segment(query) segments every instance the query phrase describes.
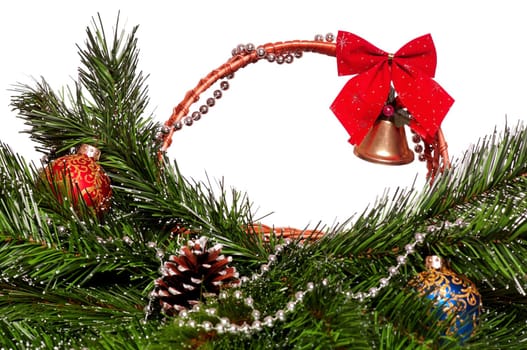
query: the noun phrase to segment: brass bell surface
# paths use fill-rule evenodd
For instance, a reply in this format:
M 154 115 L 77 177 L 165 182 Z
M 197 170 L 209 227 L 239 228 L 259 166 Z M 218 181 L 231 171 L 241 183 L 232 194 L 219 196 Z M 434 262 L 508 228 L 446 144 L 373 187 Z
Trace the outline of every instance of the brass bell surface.
M 398 127 L 392 121 L 380 118 L 378 119 L 360 144 L 354 148 L 355 155 L 362 159 L 375 163 L 390 165 L 402 165 L 410 163 L 414 160 L 414 152 L 408 146 L 405 130 L 404 126 Z

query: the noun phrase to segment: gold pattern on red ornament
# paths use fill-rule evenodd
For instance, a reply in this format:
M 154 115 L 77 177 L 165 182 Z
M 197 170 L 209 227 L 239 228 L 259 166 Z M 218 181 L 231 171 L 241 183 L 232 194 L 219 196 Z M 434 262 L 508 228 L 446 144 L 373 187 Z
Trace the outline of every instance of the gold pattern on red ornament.
M 100 151 L 95 147 L 83 143 L 76 154 L 68 155 L 59 158 L 53 161 L 51 165 L 46 168 L 45 172 L 47 180 L 52 186 L 54 193 L 61 202 L 64 197 L 71 201 L 74 208 L 78 209 L 78 198 L 81 197 L 89 208 L 94 209 L 97 215 L 103 214 L 109 210 L 112 195 L 112 191 L 109 178 L 101 167 L 97 162 L 100 156 Z

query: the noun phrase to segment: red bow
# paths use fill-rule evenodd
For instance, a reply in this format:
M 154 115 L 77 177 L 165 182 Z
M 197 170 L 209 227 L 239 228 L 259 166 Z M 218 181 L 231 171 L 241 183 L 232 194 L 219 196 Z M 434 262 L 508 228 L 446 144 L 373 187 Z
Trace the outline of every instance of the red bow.
M 411 113 L 410 127 L 430 143 L 434 138 L 443 120 L 454 101 L 443 88 L 432 79 L 435 75 L 436 63 L 436 53 L 433 41 L 429 34 L 416 38 L 405 45 L 394 54 L 390 54 L 380 49 L 358 36 L 348 32 L 339 32 L 337 38 L 336 56 L 339 76 L 354 74 L 358 74 L 347 82 L 331 106 L 331 109 L 346 129 L 350 135 L 350 143 L 359 145 L 380 114 L 387 100 L 392 82 L 395 90 L 398 95 L 398 102 Z

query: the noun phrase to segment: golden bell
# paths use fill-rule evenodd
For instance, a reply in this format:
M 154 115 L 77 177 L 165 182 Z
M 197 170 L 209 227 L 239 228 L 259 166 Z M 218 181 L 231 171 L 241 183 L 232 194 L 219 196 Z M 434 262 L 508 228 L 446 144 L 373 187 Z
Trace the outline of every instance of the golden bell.
M 380 118 L 375 123 L 366 135 L 362 142 L 354 148 L 355 155 L 362 159 L 372 162 L 388 165 L 402 165 L 410 163 L 414 160 L 414 154 L 408 146 L 404 126 L 398 127 L 392 121 Z

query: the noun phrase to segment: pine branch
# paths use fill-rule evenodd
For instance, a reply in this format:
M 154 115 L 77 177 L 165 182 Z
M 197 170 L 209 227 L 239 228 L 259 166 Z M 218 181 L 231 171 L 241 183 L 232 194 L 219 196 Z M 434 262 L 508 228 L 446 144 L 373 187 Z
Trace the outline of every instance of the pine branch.
M 513 129 L 506 125 L 501 135 L 495 130 L 493 134 L 483 138 L 472 148 L 467 150 L 461 160 L 454 162 L 452 169 L 448 172 L 427 191 L 422 192 L 421 200 L 416 207 L 421 213 L 429 215 L 445 211 L 464 204 L 474 202 L 478 196 L 482 197 L 494 189 L 498 190 L 503 187 L 510 186 L 522 181 L 527 170 L 527 133 L 523 124 L 519 122 L 517 126 Z
M 34 286 L 14 281 L 1 283 L 2 293 L 0 297 L 0 306 L 3 311 L 3 321 L 0 325 L 4 334 L 14 335 L 18 343 L 29 344 L 40 347 L 44 343 L 71 348 L 79 348 L 91 343 L 95 344 L 102 338 L 108 339 L 108 335 L 128 335 L 128 342 L 129 348 L 142 348 L 137 344 L 144 344 L 146 339 L 142 337 L 134 340 L 131 335 L 142 334 L 146 327 L 139 321 L 143 319 L 142 305 L 144 301 L 141 295 L 135 294 L 133 289 L 116 289 L 108 291 L 80 288 L 64 290 L 56 288 L 52 291 L 43 292 Z M 11 338 L 3 338 L 0 342 L 3 346 L 8 345 Z M 114 345 L 119 338 L 113 340 Z
M 74 92 L 69 89 L 63 90 L 57 95 L 43 77 L 40 82 L 36 81 L 34 87 L 27 84 L 17 84 L 13 90 L 15 94 L 10 101 L 13 108 L 19 111 L 19 117 L 25 120 L 25 124 L 31 128 L 24 131 L 29 134 L 31 139 L 37 143 L 36 149 L 50 158 L 54 158 L 74 147 L 81 142 L 91 143 L 96 134 L 92 126 L 91 119 L 84 107 L 82 95 L 78 84 Z
M 26 84 L 18 84 L 14 90 L 16 95 L 12 97 L 11 104 L 30 127 L 28 131 L 32 139 L 41 145 L 36 148 L 51 158 L 61 155 L 72 148 L 84 143 L 93 144 L 110 153 L 115 152 L 119 155 L 125 153 L 136 155 L 146 145 L 154 146 L 157 126 L 151 119 L 142 117 L 148 104 L 147 89 L 144 85 L 146 79 L 140 72 L 136 72 L 139 52 L 136 46 L 137 41 L 135 37 L 136 27 L 129 36 L 124 37 L 124 30 L 119 37 L 119 21 L 110 47 L 99 16 L 99 23 L 93 21 L 93 28 L 87 28 L 87 49 L 78 48 L 83 66 L 79 68 L 79 78 L 73 90 L 68 89 L 60 94 L 55 93 L 44 79 L 34 87 Z
M 35 183 L 35 168 L 29 165 L 20 157 L 14 154 L 10 148 L 6 145 L 0 143 L 0 174 L 1 180 L 0 195 L 0 234 L 10 236 L 11 239 L 18 240 L 29 240 L 43 242 L 50 242 L 52 233 L 45 229 L 47 225 L 45 215 L 39 207 L 39 202 L 35 195 L 38 190 Z
M 40 285 L 47 289 L 58 287 L 69 288 L 83 286 L 106 286 L 112 284 L 128 285 L 133 282 L 137 288 L 146 288 L 156 275 L 158 268 L 158 263 L 152 251 L 138 245 L 137 250 L 133 250 L 123 245 L 105 245 L 99 244 L 99 254 L 90 255 L 81 255 L 74 253 L 69 253 L 37 243 L 21 243 L 4 241 L 0 248 L 2 274 L 3 278 L 12 278 L 18 276 L 22 276 L 32 283 Z M 108 254 L 108 250 L 113 246 L 116 251 Z
M 144 76 L 138 71 L 137 26 L 127 35 L 116 26 L 111 35 L 106 35 L 100 17 L 87 32 L 86 48 L 78 48 L 82 65 L 75 87 L 56 94 L 44 79 L 34 87 L 22 84 L 11 102 L 30 127 L 29 133 L 51 159 L 82 143 L 93 143 L 104 152 L 100 162 L 111 178 L 114 195 L 111 211 L 100 221 L 85 215 L 83 208 L 75 210 L 68 201 L 54 198 L 52 184 L 38 179 L 41 171 L 26 163 L 3 144 L 0 148 L 0 271 L 1 345 L 14 348 L 22 345 L 77 348 L 179 348 L 186 346 L 221 349 L 242 348 L 260 349 L 272 344 L 286 348 L 420 349 L 425 348 L 519 348 L 526 340 L 524 331 L 527 314 L 526 245 L 527 132 L 523 125 L 483 139 L 449 170 L 436 178 L 435 184 L 420 191 L 397 189 L 393 195 L 385 194 L 351 224 L 329 228 L 322 239 L 293 242 L 276 255 L 280 237 L 271 237 L 269 243 L 246 229 L 254 220 L 249 198 L 233 189 L 229 193 L 220 180 L 217 190 L 210 182 L 190 182 L 165 158 L 162 167 L 157 161 L 159 145 L 156 136 L 158 125 L 144 115 L 148 102 Z M 246 336 L 181 326 L 182 318 L 166 319 L 160 314 L 144 315 L 143 308 L 153 301 L 149 299 L 162 260 L 199 234 L 224 245 L 223 253 L 231 255 L 238 271 L 250 278 L 239 291 L 253 299 L 254 307 L 264 315 L 276 315 L 311 281 L 315 287 L 281 320 L 274 320 L 272 325 Z M 444 335 L 449 326 L 430 313 L 430 303 L 408 286 L 410 281 L 422 268 L 425 255 L 438 254 L 449 260 L 452 269 L 476 282 L 486 309 L 476 334 L 466 343 Z M 225 317 L 235 323 L 252 322 L 252 309 L 232 292 L 224 298 L 205 298 L 205 308 L 193 309 L 190 317 L 197 322 Z M 415 233 L 426 233 L 426 240 L 378 293 L 362 302 L 349 296 L 377 287 L 400 256 L 415 239 Z M 261 266 L 273 253 L 273 264 Z
M 93 22 L 94 30 L 87 30 L 88 39 L 86 43 L 86 49 L 79 48 L 82 63 L 85 67 L 79 69 L 79 81 L 87 89 L 94 101 L 94 113 L 106 118 L 100 122 L 107 125 L 103 130 L 110 130 L 115 129 L 115 123 L 122 123 L 128 127 L 132 127 L 132 132 L 137 131 L 135 122 L 138 116 L 142 115 L 148 102 L 147 91 L 143 86 L 145 80 L 141 72 L 137 72 L 139 50 L 137 48 L 137 41 L 135 37 L 138 27 L 133 28 L 132 32 L 125 38 L 125 31 L 119 32 L 119 17 L 117 21 L 112 40 L 107 39 L 100 16 L 99 23 Z M 122 137 L 122 134 L 111 135 L 113 139 Z

